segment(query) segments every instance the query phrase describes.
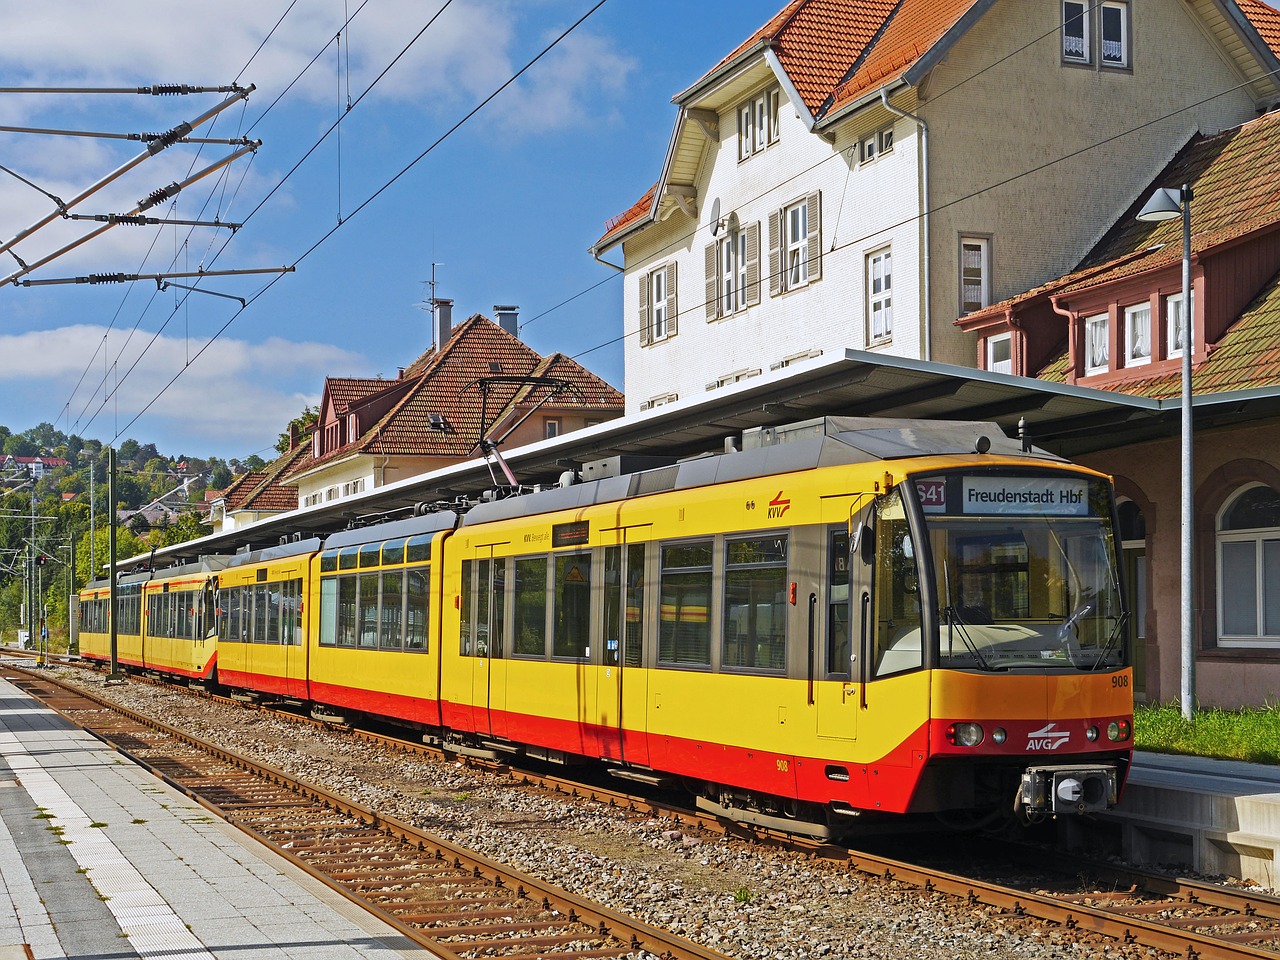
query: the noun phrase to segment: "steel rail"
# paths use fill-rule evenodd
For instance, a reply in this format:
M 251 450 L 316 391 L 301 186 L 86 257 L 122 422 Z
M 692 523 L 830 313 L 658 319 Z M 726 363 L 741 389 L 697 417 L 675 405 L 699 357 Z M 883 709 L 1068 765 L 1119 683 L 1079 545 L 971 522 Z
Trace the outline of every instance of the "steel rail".
M 1212 883 L 1104 864 L 1055 852 L 1056 867 L 1065 861 L 1075 869 L 1120 882 L 1140 885 L 1142 889 L 1050 895 L 1014 888 L 869 853 L 755 827 L 726 823 L 701 813 L 564 778 L 502 767 L 505 772 L 522 782 L 618 808 L 675 817 L 685 824 L 785 846 L 811 857 L 845 863 L 846 869 L 948 895 L 974 905 L 987 904 L 1016 916 L 1062 924 L 1063 928 L 1102 935 L 1124 943 L 1136 943 L 1195 960 L 1276 960 L 1277 951 L 1253 946 L 1251 942 L 1268 941 L 1280 945 L 1280 923 L 1270 929 L 1207 935 L 1189 927 L 1224 927 L 1263 920 L 1280 920 L 1280 898 L 1252 891 L 1238 892 Z M 434 755 L 439 750 L 378 733 L 345 728 L 352 735 L 392 750 Z M 1164 922 L 1147 915 L 1206 908 L 1231 912 L 1227 914 L 1176 917 Z M 314 724 L 318 721 L 281 711 L 280 715 Z M 1105 906 L 1090 904 L 1086 900 L 1108 902 Z M 1161 897 L 1134 904 L 1145 897 Z
M 627 916 L 334 793 L 54 678 L 23 672 L 19 686 L 35 697 L 41 685 L 54 688 L 40 698 L 70 722 L 88 729 L 164 781 L 283 856 L 353 902 L 373 912 L 408 937 L 451 960 L 476 948 L 564 947 L 594 939 L 594 944 L 582 950 L 564 949 L 555 952 L 566 957 L 620 957 L 643 951 L 672 960 L 726 960 L 724 955 Z M 489 898 L 496 892 L 527 904 L 526 913 L 558 913 L 564 920 L 533 919 L 481 924 L 477 932 L 490 936 L 470 944 L 443 942 L 437 937 L 467 936 L 476 911 L 449 909 L 455 898 L 424 902 L 430 909 L 399 915 L 391 909 L 405 886 L 404 879 L 369 870 L 369 846 L 389 842 L 396 845 L 379 851 L 389 859 L 406 856 L 437 863 L 442 870 L 468 877 Z M 212 794 L 229 779 L 224 772 L 202 788 L 189 782 L 189 763 L 179 760 L 169 766 L 142 756 L 143 748 L 155 748 L 125 730 L 112 731 L 111 721 L 77 719 L 66 701 L 74 699 L 105 709 L 138 727 L 156 732 L 253 778 L 233 802 L 220 801 Z M 357 826 L 349 838 L 351 852 L 335 861 L 347 869 L 326 870 L 301 853 L 309 843 L 332 844 L 332 832 L 350 831 Z M 273 827 L 258 818 L 281 818 L 283 809 L 298 813 L 298 798 L 310 800 L 318 817 L 289 833 L 289 849 L 272 837 Z M 413 924 L 452 919 L 456 922 L 439 933 Z M 355 884 L 342 878 L 360 865 Z M 513 917 L 509 905 L 492 916 Z M 423 876 L 423 867 L 409 866 L 415 877 Z M 548 932 L 540 936 L 518 936 L 532 930 Z M 568 924 L 569 932 L 554 932 L 555 926 Z

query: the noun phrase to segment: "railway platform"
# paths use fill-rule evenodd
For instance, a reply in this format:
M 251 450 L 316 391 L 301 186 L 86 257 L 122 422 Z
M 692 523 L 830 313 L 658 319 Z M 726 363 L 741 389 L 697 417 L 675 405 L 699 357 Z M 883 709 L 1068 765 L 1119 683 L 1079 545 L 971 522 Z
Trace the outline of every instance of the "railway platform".
M 1184 865 L 1206 875 L 1222 874 L 1252 880 L 1268 888 L 1280 888 L 1280 768 L 1259 764 L 1137 752 L 1122 801 L 1117 809 L 1096 817 L 1091 828 L 1086 820 L 1072 829 L 1080 843 L 1087 844 L 1093 831 L 1108 833 L 1119 842 L 1123 857 L 1138 864 Z
M 0 960 L 101 957 L 262 960 L 281 958 L 316 960 L 390 960 L 430 958 L 429 952 L 131 762 L 4 680 L 0 661 Z

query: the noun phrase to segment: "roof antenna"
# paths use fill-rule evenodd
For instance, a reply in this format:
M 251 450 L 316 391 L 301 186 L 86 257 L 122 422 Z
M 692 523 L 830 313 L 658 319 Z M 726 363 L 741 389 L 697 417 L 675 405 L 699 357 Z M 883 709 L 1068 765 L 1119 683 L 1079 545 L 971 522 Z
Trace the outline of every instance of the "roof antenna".
M 1019 418 L 1018 427 L 1018 436 L 1021 442 L 1022 453 L 1027 454 L 1031 453 L 1032 449 L 1032 445 L 1027 432 L 1027 426 L 1025 416 Z

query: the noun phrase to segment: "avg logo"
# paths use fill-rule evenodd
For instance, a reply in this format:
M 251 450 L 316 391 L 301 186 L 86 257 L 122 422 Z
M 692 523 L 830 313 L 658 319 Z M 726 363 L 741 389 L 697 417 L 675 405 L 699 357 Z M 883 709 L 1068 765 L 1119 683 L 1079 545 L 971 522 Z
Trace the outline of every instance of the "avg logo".
M 769 503 L 768 518 L 780 518 L 786 513 L 790 506 L 792 500 L 783 497 L 783 492 L 781 489 L 776 496 Z

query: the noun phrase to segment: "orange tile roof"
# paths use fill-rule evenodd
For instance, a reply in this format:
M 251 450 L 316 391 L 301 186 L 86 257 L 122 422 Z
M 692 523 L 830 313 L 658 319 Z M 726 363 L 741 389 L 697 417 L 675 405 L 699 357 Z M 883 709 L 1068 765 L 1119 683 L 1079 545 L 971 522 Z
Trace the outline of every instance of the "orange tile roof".
M 337 451 L 327 451 L 320 461 L 355 453 L 383 455 L 410 455 L 464 459 L 473 455 L 483 429 L 490 430 L 521 403 L 533 403 L 543 398 L 545 389 L 518 383 L 490 383 L 485 398 L 480 383 L 485 377 L 546 375 L 568 380 L 579 394 L 565 393 L 551 401 L 555 406 L 599 411 L 604 416 L 623 414 L 624 398 L 620 392 L 570 358 L 557 353 L 546 359 L 518 338 L 479 314 L 458 325 L 441 349 L 431 348 L 409 367 L 401 381 L 384 381 L 384 386 L 397 382 L 406 391 L 377 423 Z M 431 428 L 432 413 L 444 418 L 445 431 Z M 294 476 L 318 463 L 310 460 L 289 471 Z
M 1280 230 L 1280 112 L 1274 112 L 1221 133 L 1193 139 L 1158 178 L 1155 185 L 1176 189 L 1184 183 L 1192 187 L 1192 254 L 1197 260 L 1211 255 L 1223 245 Z M 1175 267 L 1182 259 L 1182 218 L 1147 224 L 1135 219 L 1136 210 L 1153 192 L 1147 189 L 1122 216 L 1076 272 L 958 321 L 963 328 L 1043 295 L 1065 296 L 1113 283 L 1138 274 Z M 1193 374 L 1196 394 L 1239 390 L 1280 384 L 1280 278 L 1273 277 L 1215 343 L 1210 344 L 1207 357 L 1197 363 Z M 1180 390 L 1180 373 L 1176 372 L 1103 384 L 1103 388 L 1157 398 L 1176 396 Z M 1042 379 L 1065 383 L 1069 376 L 1068 356 L 1064 351 L 1036 375 Z
M 1280 11 L 1261 0 L 1236 0 L 1242 11 L 1257 30 L 1263 41 L 1280 57 Z
M 325 391 L 333 403 L 336 412 L 340 414 L 347 412 L 351 405 L 383 390 L 399 381 L 390 381 L 380 378 L 349 378 L 327 377 L 325 383 Z
M 626 211 L 609 219 L 605 225 L 605 232 L 598 243 L 602 243 L 622 232 L 630 225 L 651 212 L 659 184 L 655 183 L 644 195 Z

